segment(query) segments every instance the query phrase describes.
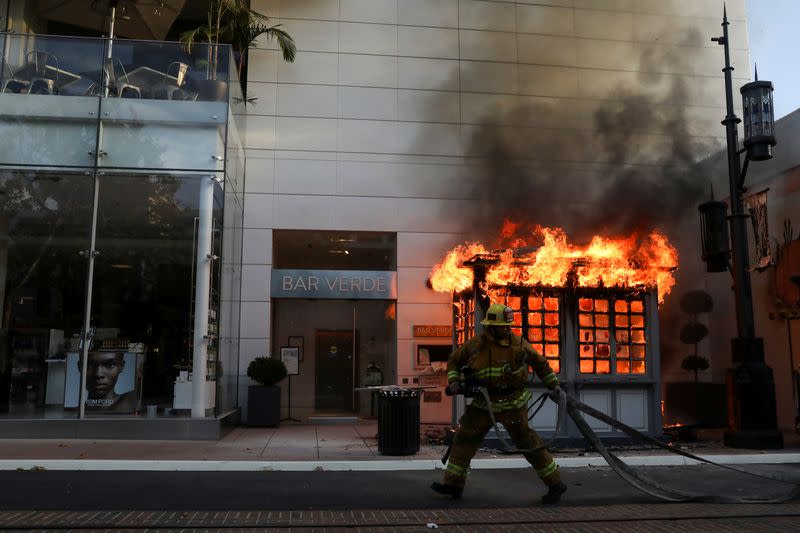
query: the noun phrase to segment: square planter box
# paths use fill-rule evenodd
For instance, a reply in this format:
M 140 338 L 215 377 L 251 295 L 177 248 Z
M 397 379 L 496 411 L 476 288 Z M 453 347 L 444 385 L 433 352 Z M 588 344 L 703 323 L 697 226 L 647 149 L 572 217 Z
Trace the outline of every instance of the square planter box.
M 281 389 L 277 386 L 270 386 L 252 385 L 248 387 L 248 402 L 247 425 L 252 426 L 278 426 L 280 421 Z

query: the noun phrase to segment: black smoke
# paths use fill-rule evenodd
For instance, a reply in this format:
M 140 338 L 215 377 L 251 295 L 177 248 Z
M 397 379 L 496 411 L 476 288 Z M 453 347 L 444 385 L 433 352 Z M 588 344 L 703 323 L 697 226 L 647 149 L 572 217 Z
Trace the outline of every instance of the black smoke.
M 471 238 L 502 246 L 496 239 L 504 220 L 509 219 L 521 223 L 519 234 L 525 235 L 535 225 L 564 227 L 573 242 L 584 242 L 596 234 L 616 236 L 659 229 L 668 234 L 707 194 L 707 176 L 698 175 L 694 164 L 715 145 L 712 139 L 693 136 L 689 128 L 694 120 L 691 93 L 686 77 L 658 72 L 688 72 L 691 48 L 654 46 L 642 52 L 635 93 L 618 87 L 592 104 L 577 99 L 554 99 L 546 103 L 522 104 L 503 112 L 492 113 L 471 139 L 470 154 L 480 154 L 480 162 L 471 169 L 477 206 L 471 217 Z M 597 108 L 591 113 L 578 114 L 575 109 L 588 104 Z M 697 45 L 700 39 L 698 31 L 686 37 L 687 44 Z

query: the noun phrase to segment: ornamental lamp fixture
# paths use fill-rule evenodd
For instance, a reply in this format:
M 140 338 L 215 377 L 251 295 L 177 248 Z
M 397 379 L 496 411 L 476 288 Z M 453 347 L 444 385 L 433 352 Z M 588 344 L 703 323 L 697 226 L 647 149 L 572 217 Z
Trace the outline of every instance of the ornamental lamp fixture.
M 745 84 L 740 90 L 743 100 L 743 112 L 744 134 L 743 145 L 747 150 L 750 159 L 756 161 L 770 160 L 773 156 L 772 148 L 776 143 L 774 123 L 773 90 L 773 84 L 769 81 L 759 81 L 756 68 L 755 81 Z
M 728 270 L 730 251 L 729 239 L 728 235 L 727 204 L 724 202 L 711 200 L 698 206 L 700 212 L 701 230 L 702 258 L 707 264 L 707 272 L 723 272 Z

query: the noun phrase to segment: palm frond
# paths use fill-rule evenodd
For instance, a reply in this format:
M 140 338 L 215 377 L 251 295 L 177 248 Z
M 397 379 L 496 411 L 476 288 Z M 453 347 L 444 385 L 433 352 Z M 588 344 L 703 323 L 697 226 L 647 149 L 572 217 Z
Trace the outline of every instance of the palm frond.
M 265 35 L 268 41 L 276 40 L 282 52 L 283 59 L 288 62 L 293 62 L 296 56 L 296 45 L 291 37 L 286 31 L 281 28 L 281 24 L 270 26 L 260 23 L 255 23 L 250 25 L 249 40 L 247 47 L 252 46 L 257 38 Z

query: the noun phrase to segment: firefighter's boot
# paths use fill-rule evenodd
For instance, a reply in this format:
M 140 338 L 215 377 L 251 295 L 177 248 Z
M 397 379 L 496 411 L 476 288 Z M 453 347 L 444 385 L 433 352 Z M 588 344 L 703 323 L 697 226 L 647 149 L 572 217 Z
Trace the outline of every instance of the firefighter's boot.
M 563 493 L 565 493 L 568 487 L 563 483 L 558 483 L 558 484 L 550 486 L 548 493 L 542 496 L 541 501 L 544 504 L 549 504 L 551 505 L 558 504 Z
M 433 482 L 431 485 L 431 489 L 440 494 L 447 495 L 451 495 L 453 499 L 460 499 L 463 491 L 463 487 L 460 487 L 443 483 Z

